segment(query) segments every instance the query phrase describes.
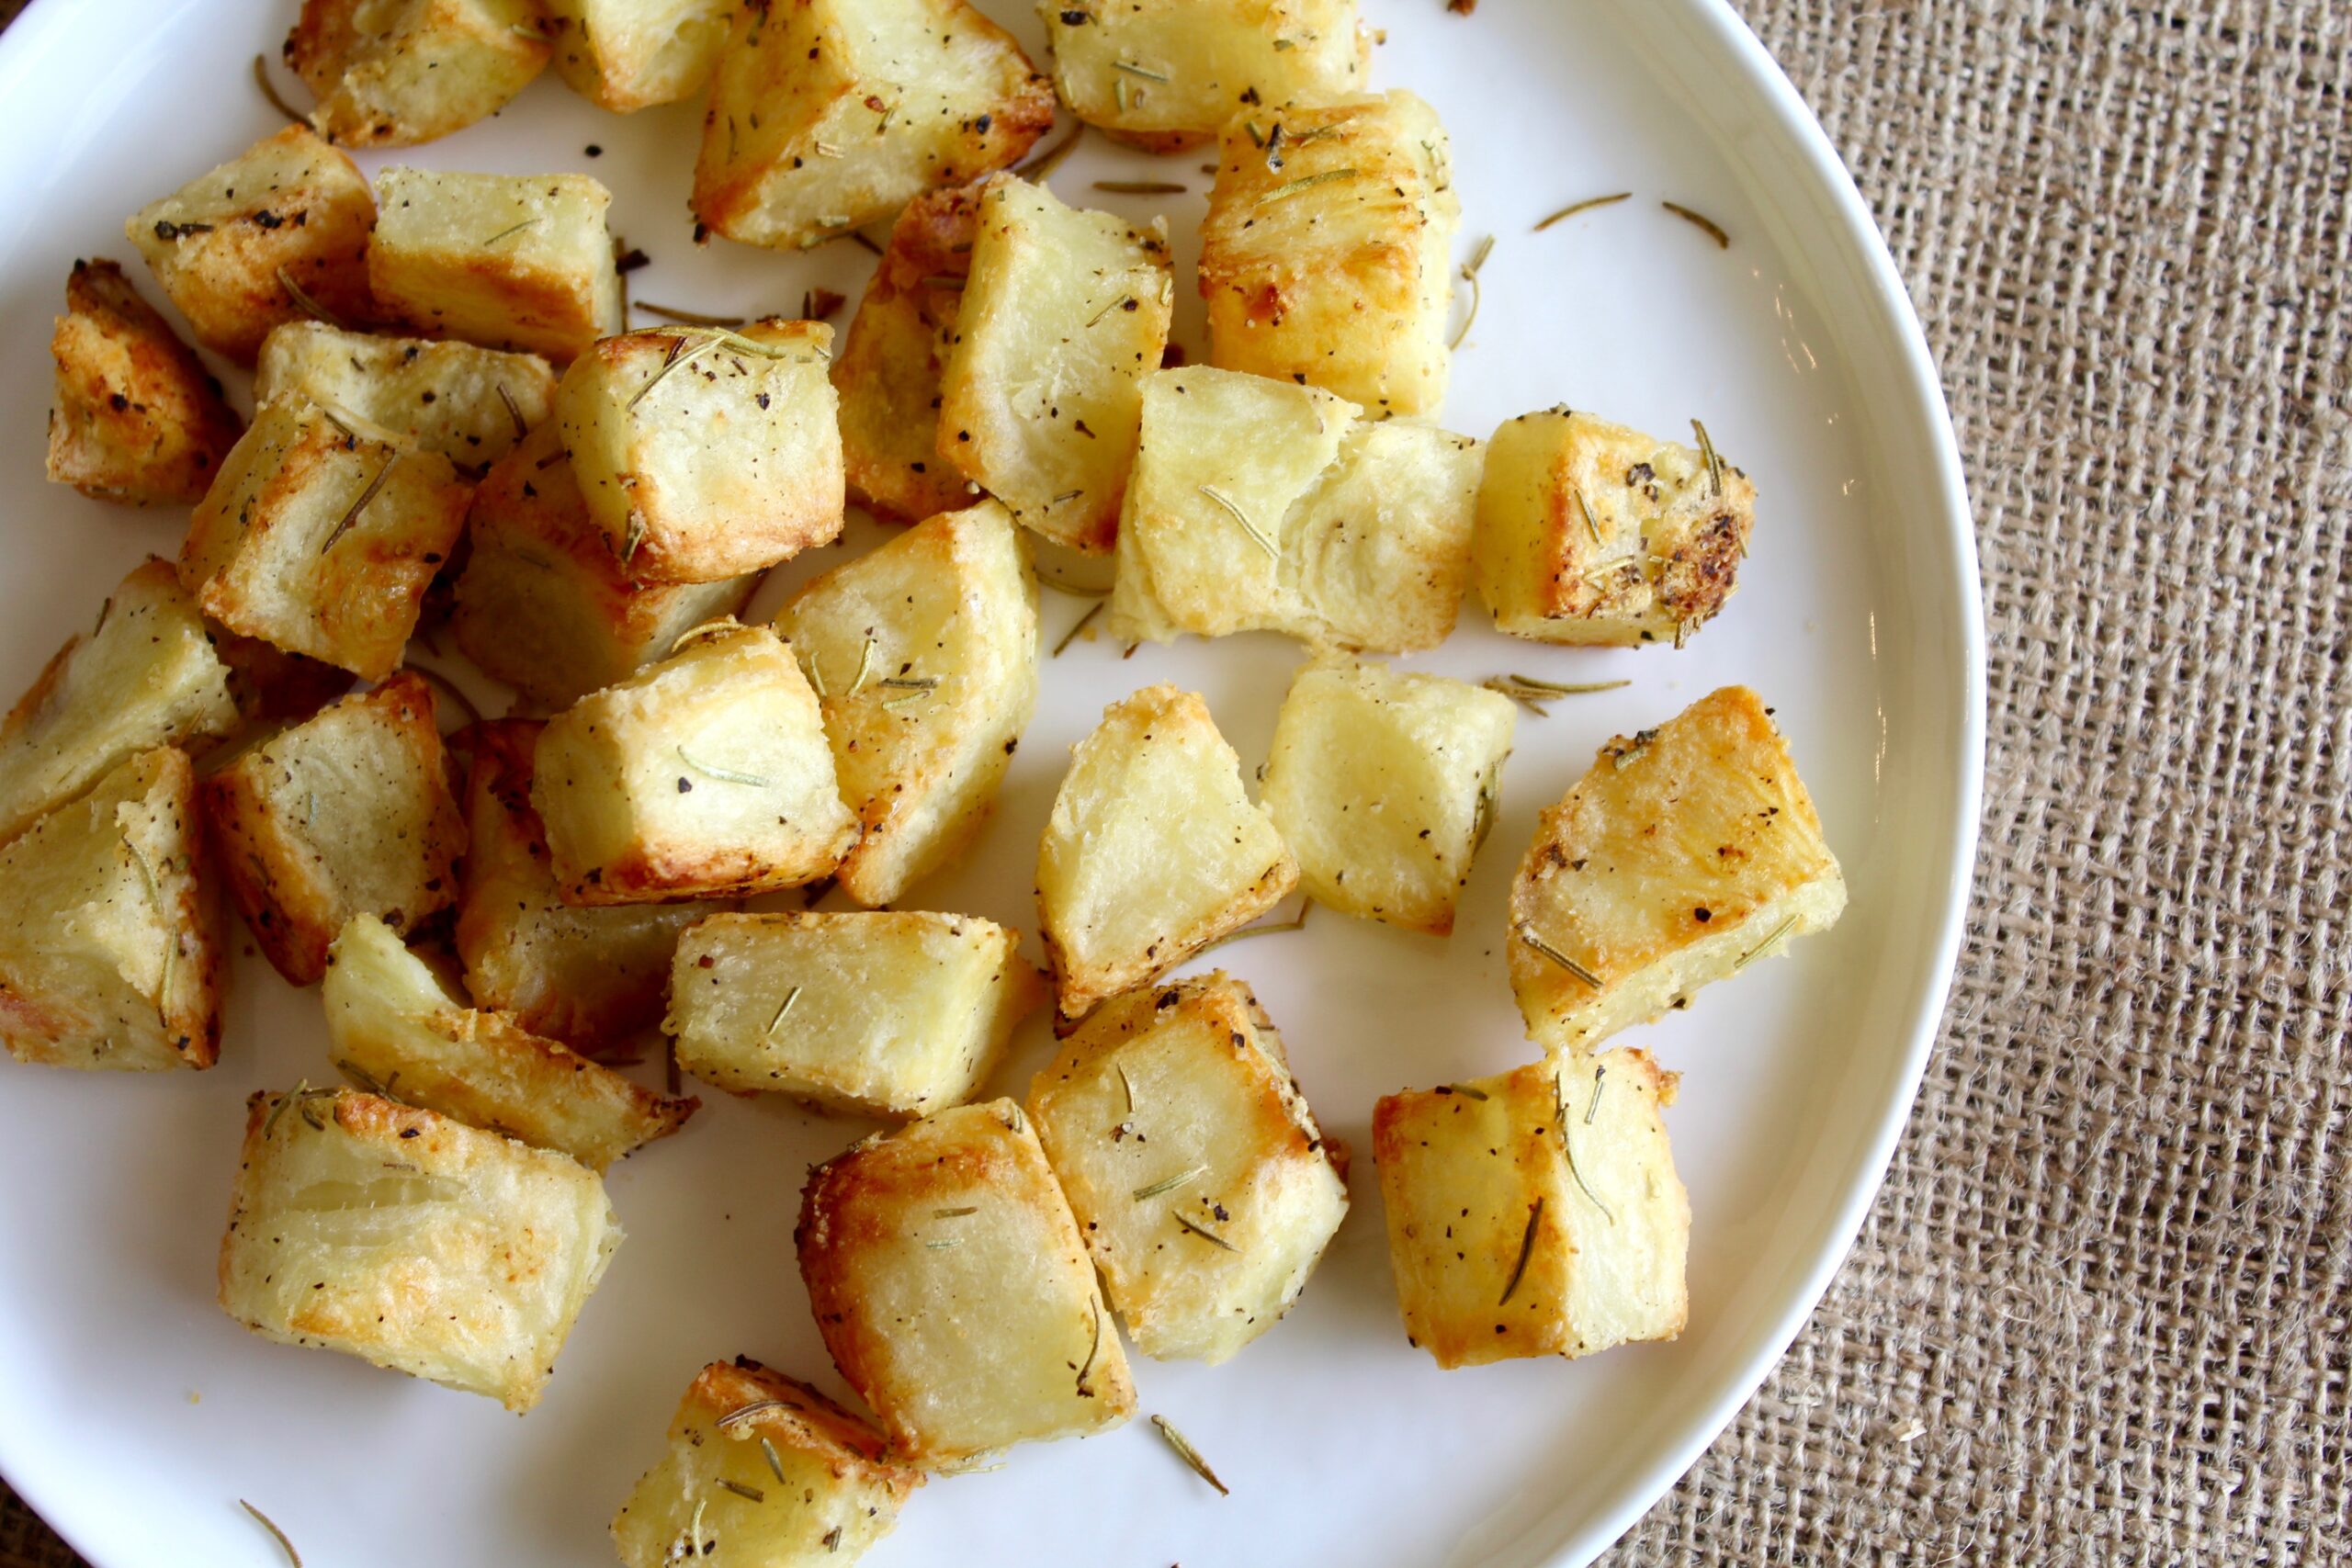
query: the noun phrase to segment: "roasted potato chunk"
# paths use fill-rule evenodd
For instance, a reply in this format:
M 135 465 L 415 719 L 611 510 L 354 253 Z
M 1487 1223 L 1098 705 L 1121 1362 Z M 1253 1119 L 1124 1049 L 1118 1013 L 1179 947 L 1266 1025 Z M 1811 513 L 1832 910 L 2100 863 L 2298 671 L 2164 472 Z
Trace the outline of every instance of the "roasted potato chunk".
M 278 327 L 264 343 L 253 389 L 257 404 L 292 394 L 381 427 L 463 468 L 483 468 L 500 459 L 552 412 L 556 377 L 545 361 L 533 355 L 504 353 L 467 344 L 370 335 L 304 321 Z
M 43 814 L 74 798 L 135 753 L 158 746 L 194 743 L 231 732 L 239 721 L 225 666 L 209 638 L 202 618 L 167 562 L 152 558 L 125 578 L 104 606 L 90 635 L 71 637 L 0 723 L 0 843 L 15 836 Z
M 1345 1150 L 1326 1141 L 1292 1076 L 1282 1042 L 1248 987 L 1220 972 L 1163 988 L 1138 989 L 1114 999 L 1077 1030 L 1033 1084 L 1027 1106 L 1118 1315 L 1140 1351 L 1156 1358 L 1223 1362 L 1277 1323 L 1296 1298 L 1348 1211 Z
M 735 0 L 542 0 L 546 25 L 554 39 L 554 69 L 577 92 L 607 110 L 625 113 L 692 96 L 707 85 L 729 33 Z
M 1017 953 L 1019 933 L 975 917 L 922 912 L 719 914 L 687 931 L 676 947 L 665 1028 L 675 1039 L 676 1061 L 684 1070 L 729 1091 L 788 1093 L 832 1111 L 904 1120 L 962 1103 L 977 1092 L 1001 1057 L 1014 1026 L 1046 998 L 1041 977 Z
M 1099 555 L 1111 549 L 1133 459 L 1144 378 L 1159 368 L 1168 336 L 1173 294 L 1164 218 L 1141 230 L 1111 214 L 1067 209 L 1046 189 L 1009 175 L 991 178 L 982 194 L 967 281 L 942 382 L 937 434 L 939 456 L 1009 507 L 1018 522 L 1059 543 Z
M 300 17 L 284 43 L 284 60 L 318 97 L 310 122 L 330 140 L 346 146 L 405 147 L 449 134 L 497 112 L 527 85 L 549 62 L 550 44 L 540 29 L 537 0 L 303 0 Z
M 1755 487 L 1745 474 L 1701 452 L 1564 408 L 1521 416 L 1501 425 L 1490 445 L 1476 506 L 1476 574 L 1479 591 L 1500 630 L 1541 642 L 1624 645 L 1682 640 L 1716 615 L 1733 592 L 1754 523 Z
M 1061 1014 L 1076 1019 L 1102 998 L 1147 983 L 1219 937 L 1264 914 L 1296 886 L 1299 867 L 1263 809 L 1249 801 L 1238 761 L 1200 697 L 1162 683 L 1139 691 L 1108 708 L 1100 726 L 1075 748 L 1043 837 L 1036 886 L 1044 937 L 1056 973 Z
M 455 902 L 456 863 L 466 848 L 465 825 L 450 789 L 447 756 L 436 727 L 433 688 L 414 671 L 401 671 L 371 691 L 351 695 L 239 757 L 205 782 L 205 804 L 230 890 L 265 954 L 284 977 L 299 987 L 314 983 L 326 973 L 330 948 L 349 919 L 364 912 L 405 931 Z
M 46 473 L 51 481 L 72 484 L 90 497 L 145 504 L 192 503 L 200 499 L 243 426 L 227 404 L 220 383 L 123 276 L 117 263 L 101 259 L 74 262 L 66 288 L 67 314 L 56 319 L 50 349 L 56 365 L 55 402 L 49 423 Z
M 1040 0 L 1038 7 L 1052 51 L 1057 92 L 1076 115 L 1118 140 L 1155 152 L 1180 152 L 1209 141 L 1233 117 L 1267 107 L 1322 103 L 1358 93 L 1368 73 L 1372 39 L 1359 20 L 1356 0 Z
M 894 1527 L 899 1507 L 924 1478 L 921 1472 L 890 1461 L 882 1435 L 814 1389 L 748 1359 L 706 1366 L 684 1398 L 670 1426 L 667 1455 L 640 1479 L 611 1526 L 620 1556 L 627 1568 L 673 1568 L 679 1562 L 710 1562 L 714 1568 L 846 1568 Z
M 1446 1369 L 1541 1355 L 1582 1356 L 1629 1342 L 1676 1338 L 1687 1319 L 1685 1266 L 1691 1213 L 1674 1167 L 1659 1109 L 1673 1102 L 1678 1076 L 1661 1071 L 1645 1051 L 1624 1047 L 1592 1055 L 1573 1048 L 1513 1072 L 1468 1083 L 1383 1097 L 1374 1110 L 1374 1137 L 1395 1274 L 1408 1337 Z
M 243 1146 L 219 1265 L 220 1305 L 234 1320 L 277 1342 L 332 1349 L 526 1411 L 537 1402 L 561 1346 L 622 1236 L 598 1177 L 572 1159 L 356 1090 L 300 1090 L 250 1097 Z
M 164 747 L 130 758 L 102 778 L 86 796 L 52 811 L 0 850 L 0 1041 L 17 1060 L 78 1068 L 145 1071 L 210 1066 L 217 1060 L 220 999 L 225 963 L 219 908 L 197 818 L 195 773 L 184 752 Z
M 1317 389 L 1207 367 L 1162 370 L 1145 381 L 1138 447 L 1120 525 L 1110 634 L 1123 639 L 1168 641 L 1187 631 L 1210 637 L 1254 628 L 1284 632 L 1314 644 L 1399 652 L 1436 647 L 1453 631 L 1467 573 L 1479 457 L 1476 442 L 1421 424 L 1362 420 L 1356 406 Z
M 558 390 L 555 412 L 585 507 L 629 575 L 641 581 L 697 582 L 725 580 L 766 568 L 837 536 L 843 522 L 843 471 L 834 390 L 827 374 L 832 329 L 819 322 L 765 320 L 743 330 L 663 328 L 606 338 L 572 361 Z
M 605 221 L 611 194 L 599 181 L 579 175 L 510 175 L 394 167 L 379 174 L 376 190 L 382 217 L 367 258 L 368 280 L 381 307 L 423 333 L 569 361 L 600 338 L 624 330 L 614 246 Z
M 1531 1037 L 1549 1048 L 1588 1044 L 1684 1004 L 1702 986 L 1736 973 L 1754 959 L 1785 951 L 1785 939 L 1829 928 L 1846 906 L 1846 886 L 1792 757 L 1758 696 L 1743 686 L 1713 692 L 1659 728 L 1609 740 L 1584 778 L 1544 815 L 1511 890 L 1510 973 Z
M 691 197 L 696 217 L 713 231 L 740 242 L 776 247 L 809 247 L 889 215 L 928 188 L 963 184 L 1015 163 L 1052 124 L 1056 107 L 1049 81 L 1035 71 L 1012 36 L 960 0 L 741 0 L 714 74 Z
M 879 1417 L 895 1458 L 934 1471 L 970 1469 L 1013 1443 L 1089 1434 L 1125 1422 L 1136 1406 L 1130 1371 L 1069 1207 L 1020 1107 L 1009 1099 L 944 1111 L 863 1142 L 815 1170 L 805 1189 L 796 1242 L 820 1334 L 842 1373 Z
M 1446 334 L 1459 200 L 1453 187 L 1447 136 L 1427 103 L 1402 90 L 1316 107 L 1295 107 L 1238 117 L 1224 130 L 1220 162 L 1203 227 L 1199 285 L 1206 303 L 1213 365 L 1323 387 L 1381 415 L 1435 415 L 1445 397 L 1450 358 Z
M 857 838 L 855 821 L 840 797 L 817 699 L 786 645 L 768 630 L 716 622 L 680 650 L 639 674 L 589 696 L 548 723 L 537 744 L 533 800 L 543 822 L 561 897 L 567 904 L 603 905 L 741 894 L 799 886 L 829 874 Z
M 1038 592 L 1011 517 L 991 501 L 962 512 L 941 514 L 804 586 L 775 618 L 819 695 L 843 796 L 859 817 L 863 834 L 835 873 L 848 896 L 870 907 L 893 903 L 916 881 L 956 857 L 986 820 L 1018 739 L 1035 709 L 1038 684 Z
M 296 398 L 263 404 L 196 512 L 179 559 L 179 580 L 206 613 L 231 630 L 342 668 L 370 681 L 381 680 L 399 665 L 427 589 L 461 533 L 469 491 L 445 457 L 402 445 L 393 434 Z

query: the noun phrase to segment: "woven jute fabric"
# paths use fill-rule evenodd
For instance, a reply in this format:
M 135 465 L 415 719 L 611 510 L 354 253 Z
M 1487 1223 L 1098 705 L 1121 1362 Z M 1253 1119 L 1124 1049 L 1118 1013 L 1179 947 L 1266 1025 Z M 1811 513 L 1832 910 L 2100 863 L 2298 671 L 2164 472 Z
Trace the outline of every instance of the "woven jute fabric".
M 1927 323 L 1967 456 L 1990 618 L 1990 769 L 1967 952 L 1918 1106 L 1853 1255 L 1781 1367 L 1687 1477 L 1607 1558 L 1612 1568 L 1689 1562 L 2299 1564 L 2352 1555 L 2346 1371 L 2352 1335 L 2352 1082 L 2341 902 L 2352 888 L 2352 699 L 2346 534 L 2351 527 L 2352 7 L 2333 0 L 1740 0 L 1857 172 Z M 58 1568 L 76 1560 L 0 1492 L 0 1568 Z

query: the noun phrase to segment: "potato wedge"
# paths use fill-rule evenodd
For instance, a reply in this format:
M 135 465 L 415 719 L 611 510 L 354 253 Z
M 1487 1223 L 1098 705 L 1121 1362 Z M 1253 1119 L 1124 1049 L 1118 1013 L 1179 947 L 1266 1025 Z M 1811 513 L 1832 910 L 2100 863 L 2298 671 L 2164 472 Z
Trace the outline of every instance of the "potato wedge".
M 556 377 L 545 361 L 533 355 L 503 353 L 469 344 L 352 333 L 310 321 L 277 327 L 264 343 L 253 387 L 257 404 L 292 394 L 385 429 L 465 468 L 483 468 L 500 459 L 552 412 Z
M 707 85 L 729 33 L 736 0 L 543 0 L 545 27 L 554 39 L 554 68 L 569 85 L 598 106 L 620 114 L 694 96 Z
M 579 175 L 506 175 L 391 167 L 377 175 L 376 193 L 382 216 L 367 258 L 368 282 L 383 310 L 427 335 L 454 337 L 492 348 L 526 351 L 565 363 L 603 337 L 624 330 L 614 247 L 605 221 L 611 193 L 596 180 Z
M 1323 103 L 1359 93 L 1368 73 L 1372 43 L 1353 0 L 1041 0 L 1037 6 L 1052 51 L 1058 94 L 1079 118 L 1105 130 L 1113 139 L 1157 152 L 1174 152 L 1204 144 L 1237 116 L 1267 107 Z
M 552 47 L 540 28 L 537 0 L 303 0 L 299 19 L 284 42 L 284 60 L 318 97 L 311 123 L 331 141 L 345 146 L 405 147 L 443 137 L 496 113 L 548 64 Z
M 67 314 L 56 319 L 50 347 L 57 368 L 55 401 L 49 425 L 46 472 L 51 481 L 70 484 L 93 498 L 142 504 L 186 504 L 199 501 L 243 428 L 243 422 L 226 403 L 220 383 L 108 259 L 74 262 L 66 288 Z

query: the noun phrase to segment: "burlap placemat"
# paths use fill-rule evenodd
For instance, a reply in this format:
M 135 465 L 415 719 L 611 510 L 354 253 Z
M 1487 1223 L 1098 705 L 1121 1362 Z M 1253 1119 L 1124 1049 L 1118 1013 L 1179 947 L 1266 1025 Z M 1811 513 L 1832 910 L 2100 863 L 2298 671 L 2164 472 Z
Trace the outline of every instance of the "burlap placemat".
M 2345 1342 L 2352 1328 L 2352 1081 L 2339 901 L 2352 883 L 2352 703 L 2346 530 L 2352 525 L 2352 340 L 2344 282 L 2352 266 L 2352 12 L 2330 0 L 1739 0 L 1858 173 L 1928 324 L 1968 457 L 1991 619 L 1990 765 L 1970 945 L 1917 1112 L 1856 1251 L 1781 1368 L 1693 1471 L 1607 1559 L 1618 1565 L 1694 1562 L 2299 1563 L 2343 1554 L 2352 1516 Z M 0 1568 L 62 1568 L 78 1561 L 0 1488 Z

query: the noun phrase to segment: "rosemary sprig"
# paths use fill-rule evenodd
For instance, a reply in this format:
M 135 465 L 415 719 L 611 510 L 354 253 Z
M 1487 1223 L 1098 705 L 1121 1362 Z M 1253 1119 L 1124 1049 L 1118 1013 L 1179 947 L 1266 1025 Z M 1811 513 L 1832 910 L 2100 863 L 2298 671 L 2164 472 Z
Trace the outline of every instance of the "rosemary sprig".
M 1102 613 L 1106 606 L 1107 599 L 1094 604 L 1086 612 L 1064 635 L 1055 646 L 1049 657 L 1059 657 L 1085 627 Z
M 624 412 L 631 411 L 656 389 L 673 370 L 715 344 L 718 341 L 715 336 L 703 339 L 689 348 L 689 339 L 684 336 L 674 337 L 660 367 L 638 389 L 624 406 Z M 624 554 L 625 560 L 634 551 L 632 547 Z
M 1665 209 L 1701 229 L 1715 241 L 1720 248 L 1727 250 L 1731 243 L 1730 238 L 1722 227 L 1707 217 L 1673 201 L 1662 201 L 1661 205 Z
M 853 682 L 846 694 L 854 695 L 861 690 L 870 671 L 873 656 L 876 646 L 876 639 L 869 636 L 864 641 L 859 666 Z
M 1574 202 L 1554 212 L 1535 224 L 1532 231 L 1541 232 L 1566 220 L 1587 211 L 1625 201 L 1630 198 L 1632 192 L 1620 192 Z
M 1555 1071 L 1555 1109 L 1564 1155 L 1573 1178 L 1584 1194 L 1602 1213 L 1611 1226 L 1615 1224 L 1613 1213 L 1594 1190 L 1583 1176 L 1570 1139 L 1563 1077 L 1565 1068 Z
M 1189 186 L 1180 183 L 1161 181 L 1138 181 L 1098 180 L 1093 183 L 1093 188 L 1114 194 L 1136 195 L 1162 195 L 1189 194 Z
M 789 989 L 763 1032 L 763 1037 L 771 1037 L 796 1004 L 804 988 L 801 985 L 794 985 Z
M 722 1432 L 731 1427 L 742 1425 L 771 1411 L 793 1408 L 783 1401 L 772 1398 L 755 1401 L 738 1407 L 718 1417 L 713 1425 Z
M 261 94 L 269 104 L 288 120 L 295 123 L 306 123 L 306 117 L 290 107 L 276 89 L 268 73 L 266 55 L 257 54 L 254 57 L 253 67 L 254 81 Z
M 1467 338 L 1477 315 L 1482 298 L 1479 272 L 1494 247 L 1495 238 L 1489 234 L 1482 240 L 1470 260 L 1461 267 L 1461 277 L 1470 286 L 1471 293 L 1470 308 L 1460 328 L 1449 344 L 1449 350 L 1458 349 Z
M 309 316 L 341 331 L 345 324 L 322 306 L 296 282 L 286 266 L 276 268 L 276 278 L 295 305 Z
M 1180 1227 L 1200 1237 L 1230 1253 L 1238 1253 L 1240 1249 L 1227 1239 L 1193 1222 L 1181 1213 L 1171 1211 L 1171 1217 Z
M 1261 201 L 1271 201 L 1283 198 L 1316 186 L 1355 177 L 1359 171 L 1353 165 L 1303 176 L 1286 183 L 1262 197 Z
M 528 434 L 528 427 L 514 398 L 503 383 L 495 384 L 495 389 L 510 416 L 515 437 L 520 440 Z
M 296 1086 L 277 1099 L 265 1121 L 261 1130 L 261 1140 L 266 1142 L 277 1123 L 288 1107 L 304 1095 L 308 1089 L 307 1078 L 298 1078 Z
M 1594 1071 L 1594 1088 L 1583 1121 L 1583 1125 L 1591 1125 L 1598 1110 L 1601 1091 L 1605 1084 L 1606 1066 L 1597 1065 Z
M 1259 547 L 1266 552 L 1271 558 L 1279 560 L 1281 552 L 1273 539 L 1230 498 L 1214 487 L 1202 485 L 1198 487 L 1199 492 L 1227 513 Z
M 1114 69 L 1133 76 L 1165 85 L 1172 80 L 1169 75 L 1125 60 L 1113 62 Z
M 1230 1491 L 1190 1442 L 1166 1416 L 1155 1414 L 1150 1419 L 1170 1447 L 1191 1469 L 1222 1495 L 1230 1495 Z
M 919 692 L 929 692 L 936 689 L 941 683 L 941 678 L 936 676 L 920 676 L 916 677 L 896 677 L 885 678 L 877 682 L 878 687 L 902 689 Z
M 1548 716 L 1548 703 L 1566 696 L 1595 694 L 1622 688 L 1632 683 L 1627 680 L 1577 683 L 1558 683 L 1514 673 L 1487 678 L 1481 683 L 1484 688 L 1502 694 L 1521 705 L 1540 717 Z
M 693 311 L 639 299 L 633 304 L 635 309 L 671 321 L 684 324 L 718 328 L 737 328 L 744 324 L 744 318 Z
M 1092 1392 L 1088 1383 L 1088 1378 L 1099 1353 L 1102 1328 L 1102 1310 L 1099 1297 L 1091 1303 L 1092 1310 L 1092 1338 L 1086 1357 L 1077 1372 L 1076 1388 L 1080 1397 L 1092 1397 Z
M 1566 971 L 1588 987 L 1596 990 L 1601 989 L 1601 982 L 1593 972 L 1537 935 L 1531 926 L 1521 925 L 1515 933 L 1522 942 L 1554 964 Z
M 1302 903 L 1299 914 L 1289 921 L 1269 924 L 1252 924 L 1225 934 L 1196 949 L 1192 956 L 1198 956 L 1232 942 L 1261 935 L 1295 931 L 1303 928 L 1313 907 L 1312 900 Z
M 773 787 L 775 781 L 770 778 L 726 768 L 696 759 L 681 744 L 675 748 L 676 753 L 682 762 L 697 772 L 714 779 L 758 788 Z
M 396 450 L 387 458 L 359 496 L 320 546 L 317 554 L 322 558 L 356 522 L 361 514 L 379 492 L 401 456 Z
M 285 1554 L 293 1568 L 302 1568 L 303 1560 L 285 1531 L 266 1515 L 250 1502 L 240 1498 L 240 1506 L 266 1529 Z
M 1498 1306 L 1508 1304 L 1522 1280 L 1532 1256 L 1544 1206 L 1544 1197 L 1539 1193 L 1531 1210 L 1515 1266 L 1498 1301 Z
M 1719 455 L 1702 422 L 1693 417 L 1691 423 L 1700 445 L 1702 461 L 1709 477 L 1711 499 L 1720 499 L 1723 494 L 1723 465 Z
M 1200 1166 L 1134 1190 L 1132 1196 L 1136 1201 L 1142 1201 L 1159 1196 L 1189 1184 L 1207 1173 L 1207 1166 Z
M 724 1477 L 718 1479 L 718 1485 L 753 1503 L 764 1503 L 764 1491 Z
M 1732 973 L 1736 973 L 1775 946 L 1798 921 L 1798 916 L 1791 915 L 1785 919 L 1762 942 L 1735 961 Z
M 541 218 L 534 217 L 523 220 L 502 231 L 481 243 L 481 246 L 486 249 L 526 229 L 534 227 L 545 220 Z
M 779 1484 L 786 1483 L 786 1479 L 779 1454 L 771 1439 L 763 1435 L 758 1440 L 770 1471 Z
M 1085 126 L 1082 122 L 1074 127 L 1063 139 L 1035 158 L 1016 168 L 1013 173 L 1018 176 L 1035 183 L 1042 183 L 1054 169 L 1069 155 L 1084 133 Z

